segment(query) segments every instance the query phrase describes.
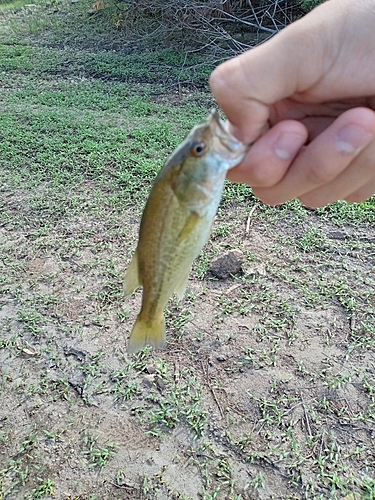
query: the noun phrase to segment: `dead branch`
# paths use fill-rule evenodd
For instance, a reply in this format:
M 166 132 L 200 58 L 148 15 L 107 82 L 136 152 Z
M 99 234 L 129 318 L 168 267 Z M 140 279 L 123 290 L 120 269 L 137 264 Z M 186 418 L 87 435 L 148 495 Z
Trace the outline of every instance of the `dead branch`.
M 300 8 L 301 0 L 295 0 L 173 0 L 166 2 L 162 0 L 152 0 L 146 1 L 130 0 L 122 12 L 121 17 L 127 29 L 133 24 L 138 28 L 134 31 L 144 30 L 139 41 L 156 40 L 160 42 L 172 40 L 179 45 L 195 51 L 202 51 L 215 57 L 223 59 L 239 54 L 259 43 L 263 42 L 281 30 L 288 24 L 304 13 Z M 121 5 L 120 0 L 112 0 L 121 12 Z

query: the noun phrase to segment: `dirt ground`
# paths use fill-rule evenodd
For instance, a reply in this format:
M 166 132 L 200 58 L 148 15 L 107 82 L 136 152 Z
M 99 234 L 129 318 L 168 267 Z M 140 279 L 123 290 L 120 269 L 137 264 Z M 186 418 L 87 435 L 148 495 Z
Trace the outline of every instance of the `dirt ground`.
M 259 204 L 249 217 L 249 207 L 244 203 L 222 208 L 215 222 L 212 236 L 190 279 L 187 295 L 180 304 L 173 301 L 168 309 L 168 344 L 164 351 L 130 356 L 126 353 L 127 337 L 139 307 L 141 292 L 126 300 L 121 297 L 121 278 L 136 240 L 137 222 L 124 234 L 120 220 L 133 218 L 131 210 L 109 219 L 82 214 L 60 219 L 47 235 L 40 230 L 43 214 L 30 207 L 30 193 L 20 191 L 11 193 L 2 190 L 3 218 L 0 230 L 2 276 L 1 323 L 1 462 L 3 469 L 3 498 L 58 498 L 62 499 L 203 498 L 339 498 L 362 491 L 354 481 L 360 477 L 374 478 L 374 259 L 374 228 L 335 225 L 308 212 L 302 217 L 291 209 L 274 217 Z M 242 274 L 222 281 L 212 279 L 207 272 L 200 280 L 202 262 L 230 248 L 241 248 L 246 256 Z M 320 239 L 312 251 L 303 251 L 301 243 L 311 229 Z M 54 484 L 49 497 L 45 484 L 48 478 Z M 348 316 L 349 301 L 355 302 L 354 313 Z M 38 497 L 41 485 L 47 493 Z M 334 476 L 339 487 L 332 488 Z M 91 186 L 81 186 L 82 193 Z

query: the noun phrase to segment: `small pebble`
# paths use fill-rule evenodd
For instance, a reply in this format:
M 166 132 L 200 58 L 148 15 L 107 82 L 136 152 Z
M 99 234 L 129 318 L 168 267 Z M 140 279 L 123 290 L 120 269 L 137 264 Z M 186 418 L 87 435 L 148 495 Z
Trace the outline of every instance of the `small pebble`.
M 229 277 L 240 272 L 244 259 L 243 251 L 242 253 L 239 249 L 235 249 L 227 252 L 213 259 L 210 265 L 209 270 L 213 275 L 219 279 L 225 279 Z

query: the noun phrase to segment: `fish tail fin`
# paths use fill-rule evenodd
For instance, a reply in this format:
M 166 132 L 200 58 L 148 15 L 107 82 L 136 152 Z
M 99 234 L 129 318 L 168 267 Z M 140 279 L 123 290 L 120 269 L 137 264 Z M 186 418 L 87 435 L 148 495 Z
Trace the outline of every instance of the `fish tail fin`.
M 138 316 L 131 333 L 128 346 L 128 353 L 135 353 L 142 349 L 144 346 L 149 345 L 157 349 L 161 349 L 165 343 L 165 319 L 163 314 L 152 321 L 146 321 Z

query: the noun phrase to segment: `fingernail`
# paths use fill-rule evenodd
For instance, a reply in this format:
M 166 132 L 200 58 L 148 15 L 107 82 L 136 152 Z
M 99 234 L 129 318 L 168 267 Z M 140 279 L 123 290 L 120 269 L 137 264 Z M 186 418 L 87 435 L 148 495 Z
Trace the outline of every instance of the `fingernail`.
M 339 153 L 353 154 L 360 150 L 363 147 L 373 138 L 372 134 L 368 131 L 357 125 L 350 124 L 345 126 L 340 130 L 338 132 L 336 138 L 336 147 Z
M 301 135 L 293 133 L 289 133 L 283 132 L 285 133 L 281 133 L 275 142 L 274 147 L 274 152 L 280 159 L 285 160 L 289 160 L 293 159 L 302 145 L 302 139 Z

